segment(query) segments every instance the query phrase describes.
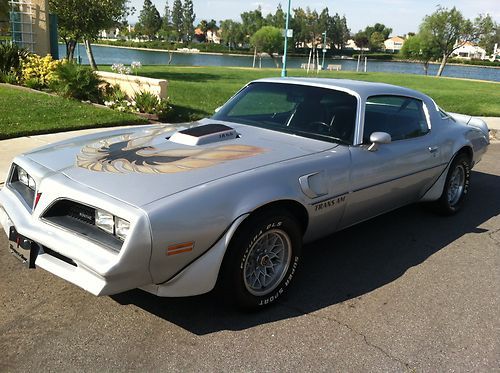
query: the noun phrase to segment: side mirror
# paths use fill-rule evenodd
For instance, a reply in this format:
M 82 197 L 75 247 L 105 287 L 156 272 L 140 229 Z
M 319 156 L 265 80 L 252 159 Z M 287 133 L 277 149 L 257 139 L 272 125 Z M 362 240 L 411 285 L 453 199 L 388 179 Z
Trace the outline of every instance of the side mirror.
M 385 132 L 373 132 L 370 136 L 370 142 L 373 143 L 369 146 L 368 150 L 373 152 L 378 150 L 379 145 L 382 144 L 387 144 L 391 143 L 392 139 L 391 140 L 391 135 Z
M 217 107 L 214 111 L 216 113 L 218 113 L 222 107 L 223 106 L 221 106 Z

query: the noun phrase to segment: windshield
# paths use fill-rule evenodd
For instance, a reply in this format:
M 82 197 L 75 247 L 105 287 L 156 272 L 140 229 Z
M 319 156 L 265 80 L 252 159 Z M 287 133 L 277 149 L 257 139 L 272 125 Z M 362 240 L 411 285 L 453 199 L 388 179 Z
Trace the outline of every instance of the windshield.
M 326 141 L 352 144 L 354 133 L 357 101 L 355 97 L 347 93 L 331 89 L 294 84 L 256 82 L 247 86 L 222 107 L 212 118 L 218 120 L 244 124 Z

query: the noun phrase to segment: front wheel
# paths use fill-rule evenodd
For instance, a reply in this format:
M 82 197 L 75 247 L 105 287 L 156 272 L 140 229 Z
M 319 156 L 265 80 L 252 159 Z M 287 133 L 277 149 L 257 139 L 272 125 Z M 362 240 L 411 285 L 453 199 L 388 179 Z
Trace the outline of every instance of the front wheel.
M 469 188 L 470 178 L 470 171 L 471 167 L 469 158 L 464 154 L 459 154 L 453 161 L 448 172 L 443 192 L 440 198 L 436 203 L 439 212 L 446 215 L 451 215 L 459 211 L 464 203 Z
M 273 211 L 266 214 L 260 214 L 249 218 L 237 232 L 230 244 L 223 263 L 221 277 L 223 296 L 236 305 L 249 309 L 254 309 L 266 306 L 273 303 L 282 296 L 289 286 L 296 271 L 300 256 L 302 242 L 300 226 L 293 217 L 283 211 Z

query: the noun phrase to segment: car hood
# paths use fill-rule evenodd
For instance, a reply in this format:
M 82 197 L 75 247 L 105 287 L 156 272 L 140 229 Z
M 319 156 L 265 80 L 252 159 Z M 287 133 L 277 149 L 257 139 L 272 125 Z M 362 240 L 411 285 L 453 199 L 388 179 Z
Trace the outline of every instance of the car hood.
M 205 119 L 201 121 L 178 125 L 161 125 L 130 128 L 71 139 L 34 150 L 25 156 L 53 171 L 62 173 L 69 178 L 90 188 L 136 206 L 142 206 L 167 196 L 208 182 L 275 163 L 331 149 L 338 145 L 326 142 L 254 127 Z M 199 127 L 208 123 L 229 126 L 236 132 L 236 138 L 226 139 L 222 136 L 215 141 L 202 145 L 187 145 L 171 140 L 179 137 L 173 135 L 184 129 Z

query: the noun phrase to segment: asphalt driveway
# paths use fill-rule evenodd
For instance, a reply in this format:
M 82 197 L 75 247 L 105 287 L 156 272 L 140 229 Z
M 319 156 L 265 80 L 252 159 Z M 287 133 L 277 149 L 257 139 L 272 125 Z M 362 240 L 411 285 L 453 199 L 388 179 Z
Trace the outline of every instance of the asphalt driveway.
M 420 206 L 409 206 L 326 238 L 306 247 L 301 269 L 295 279 L 295 286 L 282 303 L 261 313 L 245 314 L 226 309 L 211 295 L 181 299 L 162 299 L 137 290 L 110 297 L 97 298 L 42 270 L 27 270 L 8 253 L 5 234 L 0 236 L 0 371 L 118 371 L 131 370 L 164 371 L 481 371 L 500 371 L 500 143 L 491 145 L 488 153 L 472 174 L 472 187 L 465 210 L 457 216 L 447 218 L 436 216 Z

